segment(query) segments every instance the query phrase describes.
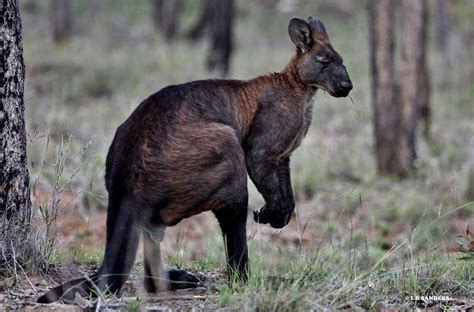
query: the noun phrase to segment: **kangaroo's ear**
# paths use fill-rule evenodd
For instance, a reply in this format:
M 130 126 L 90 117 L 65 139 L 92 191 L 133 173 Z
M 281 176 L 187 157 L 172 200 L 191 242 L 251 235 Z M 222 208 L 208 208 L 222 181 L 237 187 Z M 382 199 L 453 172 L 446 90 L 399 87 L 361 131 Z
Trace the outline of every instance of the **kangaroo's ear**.
M 306 53 L 312 47 L 313 41 L 310 27 L 308 23 L 302 19 L 298 18 L 292 18 L 289 23 L 288 30 L 289 36 L 292 41 L 301 52 Z
M 311 16 L 307 18 L 307 23 L 309 26 L 313 37 L 316 42 L 319 41 L 327 41 L 329 40 L 324 24 L 318 19 Z

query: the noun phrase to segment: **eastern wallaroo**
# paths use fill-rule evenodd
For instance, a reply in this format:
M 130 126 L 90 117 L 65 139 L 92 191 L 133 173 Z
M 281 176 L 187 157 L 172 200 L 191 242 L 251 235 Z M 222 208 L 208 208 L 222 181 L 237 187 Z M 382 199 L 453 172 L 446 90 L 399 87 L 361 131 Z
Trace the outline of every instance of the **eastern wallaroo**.
M 53 302 L 61 298 L 74 300 L 76 293 L 87 296 L 97 291 L 119 292 L 131 270 L 142 233 L 144 244 L 144 287 L 147 292 L 193 286 L 198 283 L 198 278 L 184 270 L 172 269 L 165 272 L 161 260 L 160 247 L 165 227 L 175 225 L 183 219 L 208 210 L 213 211 L 221 227 L 227 252 L 229 273 L 245 281 L 249 273 L 246 231 L 248 204 L 247 173 L 265 200 L 264 206 L 254 214 L 254 221 L 282 229 L 288 223 L 295 208 L 290 176 L 290 155 L 300 144 L 310 125 L 313 105 L 312 98 L 319 88 L 336 97 L 346 97 L 353 87 L 341 57 L 332 46 L 321 20 L 311 17 L 306 20 L 292 17 L 288 27 L 289 37 L 296 47 L 296 52 L 282 72 L 269 74 L 245 81 L 233 80 L 204 80 L 166 87 L 144 100 L 117 130 L 107 156 L 105 182 L 109 197 L 108 201 L 106 247 L 102 263 L 97 272 L 90 277 L 73 280 L 54 288 L 37 300 L 42 303 Z

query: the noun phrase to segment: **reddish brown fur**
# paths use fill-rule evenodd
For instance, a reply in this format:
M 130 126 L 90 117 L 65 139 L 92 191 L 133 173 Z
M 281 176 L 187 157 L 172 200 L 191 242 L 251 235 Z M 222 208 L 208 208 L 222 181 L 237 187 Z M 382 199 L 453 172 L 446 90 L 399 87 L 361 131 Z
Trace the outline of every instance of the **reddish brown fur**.
M 346 96 L 353 87 L 340 57 L 330 44 L 323 25 L 312 17 L 306 21 L 294 18 L 290 22 L 288 34 L 297 47 L 296 54 L 281 73 L 274 73 L 246 81 L 230 80 L 203 80 L 165 88 L 146 99 L 118 129 L 107 155 L 106 172 L 106 185 L 109 195 L 106 250 L 102 264 L 97 273 L 90 278 L 102 290 L 118 291 L 131 269 L 141 231 L 144 236 L 145 262 L 145 289 L 151 293 L 160 289 L 157 280 L 162 271 L 159 244 L 163 236 L 163 228 L 206 210 L 212 210 L 219 221 L 225 240 L 230 271 L 245 279 L 248 272 L 248 260 L 246 240 L 246 228 L 248 199 L 247 173 L 265 200 L 265 206 L 254 215 L 255 221 L 280 228 L 289 222 L 295 206 L 290 177 L 290 155 L 300 144 L 310 125 L 312 116 L 312 98 L 319 87 L 336 96 Z M 75 293 L 88 294 L 92 287 L 91 282 L 83 279 L 69 282 L 54 289 L 39 299 L 40 303 L 57 300 L 61 296 L 74 299 Z M 181 287 L 196 282 L 196 278 L 183 270 L 169 270 L 170 287 Z

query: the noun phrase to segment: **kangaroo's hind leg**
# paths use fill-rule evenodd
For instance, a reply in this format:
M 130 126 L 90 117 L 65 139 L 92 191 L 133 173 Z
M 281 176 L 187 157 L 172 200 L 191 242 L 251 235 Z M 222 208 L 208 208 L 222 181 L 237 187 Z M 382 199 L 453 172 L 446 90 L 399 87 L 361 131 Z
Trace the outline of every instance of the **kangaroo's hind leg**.
M 166 271 L 164 269 L 162 261 L 160 244 L 163 240 L 165 228 L 164 226 L 160 226 L 151 230 L 146 228 L 143 232 L 144 250 L 144 271 L 145 275 L 144 280 L 144 287 L 147 292 L 154 293 L 160 290 L 177 289 L 189 288 L 196 287 L 200 280 L 192 274 L 183 270 L 173 268 Z
M 156 292 L 160 289 L 166 289 L 165 274 L 162 262 L 160 244 L 163 239 L 165 227 L 161 225 L 159 228 L 152 230 L 145 228 L 143 232 L 144 256 L 144 287 L 146 291 L 152 293 Z
M 217 195 L 221 204 L 219 207 L 213 210 L 219 222 L 223 234 L 228 266 L 229 278 L 236 278 L 242 281 L 247 281 L 249 272 L 249 264 L 247 242 L 246 229 L 248 202 L 247 173 L 244 152 L 238 143 L 227 147 L 231 155 L 228 160 L 229 177 Z
M 236 170 L 233 181 L 226 186 L 221 192 L 222 200 L 225 204 L 221 209 L 214 210 L 223 234 L 224 242 L 226 249 L 229 277 L 238 279 L 244 281 L 248 280 L 249 268 L 249 264 L 246 232 L 246 228 L 248 201 L 248 197 L 246 172 L 243 168 L 242 170 Z M 235 169 L 240 167 L 236 164 Z
M 93 280 L 98 286 L 100 291 L 107 290 L 112 293 L 118 292 L 128 277 L 133 265 L 137 252 L 142 226 L 138 219 L 135 212 L 136 208 L 139 204 L 132 200 L 123 199 L 119 209 L 109 209 L 107 219 L 107 230 L 106 247 L 102 263 Z

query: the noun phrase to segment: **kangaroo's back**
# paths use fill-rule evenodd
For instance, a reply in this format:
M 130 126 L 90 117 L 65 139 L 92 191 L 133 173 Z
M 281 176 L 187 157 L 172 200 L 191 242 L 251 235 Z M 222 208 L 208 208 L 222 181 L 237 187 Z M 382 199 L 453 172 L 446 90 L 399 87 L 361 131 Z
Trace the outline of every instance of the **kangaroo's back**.
M 203 80 L 177 85 L 168 86 L 150 96 L 141 103 L 133 112 L 117 129 L 112 143 L 109 149 L 106 162 L 106 172 L 105 176 L 108 192 L 115 183 L 120 190 L 132 187 L 126 184 L 134 184 L 133 175 L 141 169 L 145 151 L 148 156 L 152 155 L 158 159 L 162 153 L 166 153 L 162 148 L 164 143 L 183 126 L 198 122 L 223 124 L 239 132 L 240 128 L 236 101 L 232 94 L 238 92 L 238 89 L 244 86 L 247 82 L 236 80 L 215 80 Z

